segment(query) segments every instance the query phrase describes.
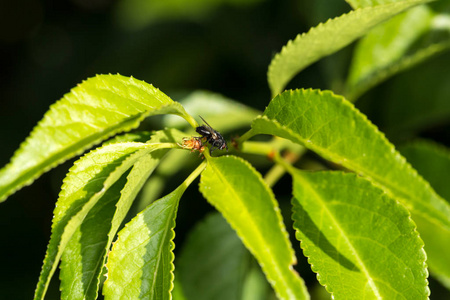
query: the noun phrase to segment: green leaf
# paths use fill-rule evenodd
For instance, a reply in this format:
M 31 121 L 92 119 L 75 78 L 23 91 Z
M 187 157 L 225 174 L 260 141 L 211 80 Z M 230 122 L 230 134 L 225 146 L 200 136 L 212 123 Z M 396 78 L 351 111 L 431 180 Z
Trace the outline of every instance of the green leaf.
M 122 183 L 116 188 L 111 188 L 104 197 L 104 201 L 99 201 L 88 214 L 81 225 L 76 231 L 65 249 L 62 257 L 61 272 L 61 290 L 63 299 L 96 299 L 101 276 L 107 253 L 120 225 L 125 217 L 138 193 L 150 175 L 159 163 L 161 158 L 167 153 L 168 149 L 160 149 L 142 157 L 134 164 L 126 179 L 126 184 Z M 175 130 L 166 130 L 153 133 L 149 143 L 171 142 L 176 143 L 184 134 Z M 117 139 L 122 141 L 126 138 L 134 139 L 135 138 L 148 140 L 150 136 L 149 132 L 141 134 L 129 134 Z
M 450 65 L 450 55 L 444 54 L 432 58 L 425 63 L 415 67 L 404 73 L 399 74 L 384 84 L 387 93 L 377 96 L 376 102 L 378 107 L 382 108 L 383 114 L 381 115 L 380 124 L 385 130 L 386 134 L 394 140 L 407 140 L 418 135 L 421 132 L 429 130 L 432 128 L 438 128 L 450 120 L 450 90 L 449 86 L 450 78 L 450 74 L 443 66 Z
M 170 182 L 170 178 L 176 175 L 182 168 L 186 169 L 191 166 L 198 165 L 200 159 L 199 155 L 188 151 L 170 151 L 162 160 L 157 169 L 152 175 L 146 183 L 143 188 L 139 201 L 135 207 L 137 212 L 141 211 L 144 209 L 154 201 L 160 198 L 165 186 Z M 181 138 L 177 141 L 180 142 Z
M 434 239 L 434 236 L 448 236 L 450 225 L 450 207 L 406 161 L 387 140 L 382 133 L 346 100 L 327 91 L 309 90 L 296 90 L 283 93 L 272 100 L 265 112 L 263 117 L 258 118 L 252 123 L 253 133 L 262 133 L 275 135 L 289 139 L 304 146 L 331 161 L 354 171 L 366 177 L 408 208 L 412 214 L 414 220 L 425 243 L 431 240 L 435 241 L 434 249 L 441 249 L 441 253 L 432 253 L 426 249 L 429 258 L 430 268 L 444 268 L 431 263 L 442 255 L 442 249 L 446 249 L 449 239 Z
M 215 213 L 208 216 L 197 225 L 190 233 L 176 261 L 177 278 L 187 300 L 208 300 L 213 299 L 217 300 L 240 299 L 246 300 L 249 298 L 243 295 L 247 282 L 247 277 L 253 275 L 252 271 L 252 257 L 233 230 L 220 214 Z M 268 284 L 263 276 L 265 284 L 259 285 L 255 284 L 255 288 L 247 293 L 262 296 L 267 290 Z
M 358 8 L 374 6 L 385 4 L 400 2 L 402 2 L 398 0 L 344 0 L 348 3 L 355 9 Z
M 144 143 L 149 140 L 150 135 L 151 137 L 151 132 L 145 131 L 141 131 L 137 132 L 133 132 L 115 136 L 112 138 L 104 142 L 102 145 L 106 145 L 111 144 L 123 142 L 139 142 Z
M 130 130 L 137 127 L 144 118 L 151 115 L 171 113 L 184 117 L 194 128 L 197 123 L 187 114 L 179 103 L 175 102 L 150 84 L 131 78 L 118 75 L 99 75 L 83 82 L 73 89 L 60 100 L 51 106 L 49 110 L 16 152 L 8 165 L 0 171 L 0 201 L 4 201 L 6 197 L 25 185 L 29 184 L 43 173 L 97 143 L 117 133 Z
M 138 203 L 135 207 L 137 212 L 141 211 L 153 202 L 161 197 L 164 188 L 171 178 L 177 174 L 182 169 L 192 168 L 199 164 L 201 159 L 200 158 L 198 152 L 182 151 L 170 151 L 162 160 L 157 169 L 152 175 L 144 186 Z M 189 137 L 189 135 L 174 129 L 169 129 L 169 133 L 170 140 L 160 140 L 164 141 L 182 143 L 182 139 L 185 137 Z M 157 137 L 154 135 L 151 142 Z
M 108 273 L 103 289 L 103 293 L 106 299 L 121 299 L 125 298 L 132 299 L 170 299 L 173 286 L 173 261 L 174 257 L 173 252 L 174 246 L 173 239 L 175 235 L 174 228 L 179 201 L 185 190 L 204 168 L 204 162 L 190 175 L 186 181 L 170 194 L 156 201 L 140 213 L 121 230 L 112 250 L 109 254 L 107 265 Z
M 348 101 L 330 91 L 311 90 L 303 90 L 287 91 L 273 99 L 262 116 L 254 120 L 252 127 L 254 133 L 260 133 L 271 134 L 286 138 L 300 144 L 333 162 L 343 166 L 367 177 L 401 202 L 415 214 L 422 215 L 430 222 L 443 227 L 450 228 L 450 206 L 438 196 L 425 180 L 421 177 L 417 173 L 395 149 L 378 129 Z
M 405 145 L 399 148 L 399 150 L 408 161 L 431 185 L 436 192 L 449 202 L 450 200 L 450 187 L 449 183 L 450 173 L 450 149 L 431 141 L 424 140 L 420 140 Z
M 109 255 L 107 264 L 108 276 L 102 289 L 106 299 L 119 299 L 123 298 L 136 299 L 142 298 L 149 299 L 169 299 L 173 275 L 173 269 L 172 262 L 174 257 L 172 251 L 174 247 L 173 241 L 174 235 L 175 219 L 179 201 L 185 189 L 178 188 L 170 194 L 156 201 L 149 207 L 135 217 L 119 234 L 118 239 Z
M 364 8 L 355 10 L 334 19 L 329 20 L 325 23 L 313 28 L 307 33 L 297 36 L 293 41 L 289 41 L 287 45 L 282 48 L 281 52 L 276 55 L 271 62 L 268 72 L 268 81 L 273 97 L 281 92 L 290 80 L 303 69 L 323 57 L 333 53 L 349 44 L 363 35 L 376 25 L 405 10 L 419 4 L 429 2 L 429 0 L 412 0 L 395 3 Z
M 140 159 L 155 150 L 174 147 L 174 144 L 148 144 L 128 142 L 108 145 L 97 149 L 87 154 L 77 161 L 70 170 L 64 181 L 54 212 L 51 237 L 35 294 L 35 299 L 43 299 L 53 274 L 64 250 L 75 232 L 92 208 L 100 201 L 106 199 L 105 194 L 123 175 L 126 172 Z
M 103 259 L 106 255 L 106 246 L 108 243 L 108 233 L 111 228 L 111 221 L 116 209 L 116 204 L 120 197 L 120 192 L 126 183 L 128 173 L 125 173 L 117 182 L 110 187 L 104 195 L 89 212 L 81 224 L 73 234 L 62 255 L 60 269 L 60 281 L 61 299 L 96 299 L 101 275 L 104 265 Z
M 236 231 L 246 247 L 254 255 L 280 299 L 310 299 L 303 281 L 293 269 L 296 259 L 285 228 L 278 205 L 270 189 L 263 181 L 260 174 L 247 162 L 242 159 L 232 156 L 223 156 L 216 158 L 209 158 L 207 168 L 202 174 L 200 182 L 200 190 L 206 199 L 217 208 Z
M 334 299 L 427 299 L 430 293 L 427 280 L 426 257 L 422 241 L 406 209 L 368 181 L 352 173 L 332 172 L 309 172 L 293 171 L 294 197 L 292 201 L 294 208 L 293 218 L 297 239 L 301 241 L 301 246 L 314 272 L 318 273 L 318 281 L 326 287 Z
M 426 180 L 428 180 L 433 187 L 440 195 L 444 196 L 447 200 L 450 199 L 450 188 L 448 184 L 450 176 L 450 150 L 440 145 L 427 141 L 419 141 L 400 148 L 401 152 Z M 425 243 L 425 249 L 428 255 L 428 263 L 432 271 L 432 275 L 441 281 L 446 287 L 450 289 L 450 253 L 441 249 L 450 249 L 450 231 L 446 230 L 437 230 L 432 226 L 427 226 L 426 222 L 418 219 L 418 223 L 422 237 Z
M 437 38 L 438 32 L 443 30 L 441 23 L 441 18 L 449 18 L 444 14 L 436 13 L 429 6 L 423 5 L 414 8 L 404 13 L 393 18 L 387 22 L 378 26 L 372 30 L 359 42 L 354 54 L 347 82 L 347 98 L 354 100 L 367 90 L 399 72 L 423 61 L 450 48 L 450 40 L 448 35 L 442 35 Z
M 172 295 L 172 300 L 187 300 L 182 289 L 181 290 L 181 285 L 179 282 L 179 278 L 175 271 L 174 287 L 171 293 Z
M 277 299 L 275 293 L 267 281 L 259 265 L 255 262 L 250 265 L 251 269 L 247 271 L 242 293 L 242 300 L 262 300 L 264 299 L 269 300 L 273 300 Z
M 206 91 L 196 91 L 179 101 L 190 115 L 195 116 L 201 115 L 203 117 L 215 128 L 219 129 L 222 134 L 239 128 L 244 126 L 248 126 L 254 118 L 260 114 L 261 112 L 257 110 L 219 94 Z M 182 128 L 186 127 L 186 123 L 178 117 L 170 115 L 165 115 L 163 125 L 167 127 L 173 127 Z
M 420 215 L 413 215 L 413 219 L 417 226 L 421 237 L 425 244 L 425 250 L 427 254 L 427 263 L 433 277 L 437 279 L 450 290 L 450 254 L 444 250 L 450 248 L 450 231 L 445 228 L 438 227 L 434 224 L 429 222 L 427 219 Z

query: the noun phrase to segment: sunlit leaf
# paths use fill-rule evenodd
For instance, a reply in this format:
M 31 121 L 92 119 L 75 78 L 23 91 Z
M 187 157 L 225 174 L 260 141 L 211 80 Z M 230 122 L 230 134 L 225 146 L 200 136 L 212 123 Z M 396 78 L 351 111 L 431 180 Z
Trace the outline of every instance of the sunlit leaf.
M 254 132 L 277 135 L 301 144 L 327 159 L 352 170 L 369 178 L 398 199 L 414 213 L 422 215 L 430 221 L 450 229 L 450 208 L 418 174 L 394 148 L 379 130 L 350 103 L 343 98 L 328 91 L 312 90 L 295 90 L 282 93 L 271 101 L 263 116 L 254 120 L 252 127 Z
M 119 232 L 118 238 L 108 256 L 107 270 L 108 269 L 107 279 L 104 284 L 103 293 L 106 299 L 171 299 L 171 291 L 173 287 L 173 263 L 174 257 L 173 250 L 175 246 L 173 242 L 175 222 L 179 201 L 185 190 L 204 168 L 203 163 L 189 176 L 187 180 L 174 191 L 166 196 L 154 202 L 150 206 L 140 213 Z
M 110 248 L 112 241 L 115 237 L 118 229 L 129 210 L 138 193 L 163 156 L 167 153 L 168 149 L 160 149 L 141 157 L 134 165 L 126 178 L 126 183 L 116 184 L 110 189 L 104 197 L 104 201 L 99 201 L 88 214 L 74 234 L 63 253 L 61 267 L 61 290 L 63 299 L 96 299 L 107 252 Z M 151 136 L 149 143 L 171 142 L 176 143 L 184 134 L 175 130 L 156 131 L 151 135 L 147 133 L 142 134 L 147 142 Z M 129 134 L 116 140 L 122 140 L 126 138 L 132 139 L 136 138 L 141 139 L 140 135 L 134 134 Z
M 120 191 L 124 188 L 129 174 L 125 173 L 116 183 L 111 186 L 105 194 L 93 207 L 89 212 L 81 224 L 73 234 L 61 257 L 60 274 L 60 281 L 61 299 L 96 299 L 100 280 L 100 276 L 104 267 L 103 259 L 106 255 L 106 246 L 108 243 L 108 232 L 111 228 L 111 221 L 116 209 L 116 204 L 120 197 Z
M 199 164 L 200 156 L 198 152 L 182 151 L 170 151 L 162 160 L 157 169 L 144 186 L 138 205 L 136 206 L 137 212 L 142 210 L 155 200 L 160 198 L 164 188 L 171 178 L 177 174 L 181 169 L 185 169 Z M 191 135 L 183 133 L 174 129 L 169 130 L 171 133 L 169 142 L 173 142 L 182 143 L 182 139 L 185 137 L 190 137 Z
M 243 294 L 248 284 L 247 279 L 249 276 L 253 276 L 252 269 L 252 257 L 230 226 L 223 218 L 220 214 L 216 213 L 208 216 L 195 227 L 190 233 L 188 238 L 182 248 L 182 250 L 176 261 L 176 269 L 178 278 L 185 296 L 186 300 L 206 300 L 213 299 L 220 300 L 237 299 L 248 300 L 249 298 Z M 260 300 L 267 290 L 268 284 L 263 276 L 264 284 L 260 285 L 254 284 L 251 289 L 247 294 L 259 295 Z
M 156 299 L 169 299 L 173 276 L 172 271 L 173 251 L 174 245 L 172 241 L 174 237 L 175 218 L 178 207 L 179 200 L 183 193 L 183 189 L 177 189 L 172 193 L 154 202 L 150 207 L 139 214 L 120 232 L 118 239 L 108 257 L 108 278 L 105 282 L 103 290 L 106 299 L 137 298 Z
M 427 280 L 428 274 L 425 261 L 426 257 L 422 241 L 406 209 L 369 182 L 352 173 L 330 172 L 308 172 L 294 171 L 294 197 L 293 202 L 294 210 L 293 219 L 298 238 L 301 242 L 301 246 L 314 272 L 318 273 L 318 280 L 332 294 L 334 299 L 427 299 L 430 293 Z
M 374 6 L 385 4 L 400 2 L 402 1 L 400 0 L 344 0 L 348 3 L 355 9 L 358 8 Z
M 296 263 L 296 259 L 287 235 L 277 203 L 271 191 L 262 179 L 260 174 L 255 171 L 245 160 L 232 156 L 224 156 L 216 158 L 209 158 L 207 167 L 202 174 L 200 184 L 200 190 L 208 201 L 217 208 L 236 231 L 247 248 L 254 255 L 279 298 L 284 299 L 310 299 L 303 281 L 293 269 L 292 265 Z
M 118 135 L 104 142 L 102 145 L 106 145 L 111 144 L 123 142 L 139 142 L 143 143 L 149 140 L 150 136 L 151 136 L 151 132 L 145 131 L 141 131 L 137 132 L 127 133 L 120 135 Z
M 0 201 L 25 185 L 29 184 L 43 173 L 97 143 L 119 132 L 126 131 L 136 128 L 145 117 L 152 115 L 170 113 L 182 116 L 195 127 L 196 123 L 184 110 L 180 104 L 172 100 L 153 86 L 142 81 L 118 75 L 99 75 L 85 81 L 74 88 L 60 100 L 51 106 L 49 110 L 16 152 L 8 165 L 0 171 Z
M 298 36 L 282 48 L 281 52 L 276 55 L 271 62 L 268 72 L 268 81 L 273 97 L 281 92 L 290 80 L 303 69 L 323 57 L 333 53 L 349 44 L 363 35 L 376 25 L 407 9 L 419 4 L 429 2 L 428 0 L 413 0 L 364 8 L 355 10 L 334 19 L 329 20 L 325 23 L 313 28 L 308 32 Z
M 105 199 L 105 193 L 140 159 L 155 150 L 173 147 L 174 144 L 149 144 L 128 142 L 108 145 L 97 149 L 87 154 L 78 160 L 70 170 L 64 181 L 54 213 L 51 237 L 35 294 L 35 299 L 43 299 L 53 274 L 64 250 L 75 232 L 90 211 L 101 199 Z
M 271 134 L 286 138 L 302 145 L 329 160 L 337 164 L 352 170 L 366 177 L 404 205 L 409 209 L 424 241 L 431 240 L 436 235 L 448 236 L 450 225 L 450 207 L 406 161 L 368 119 L 354 108 L 352 104 L 341 97 L 327 91 L 311 90 L 297 90 L 285 92 L 273 99 L 262 117 L 257 118 L 252 125 L 253 133 L 260 133 Z M 440 238 L 433 247 L 436 251 L 446 248 L 448 241 Z M 438 254 L 426 249 L 430 260 L 430 268 L 434 268 L 433 256 Z M 426 244 L 429 249 L 433 246 Z M 435 266 L 442 269 L 444 266 Z
M 136 211 L 138 212 L 142 210 L 154 201 L 161 197 L 165 186 L 170 183 L 170 179 L 178 173 L 181 169 L 185 169 L 192 165 L 199 162 L 200 158 L 198 153 L 191 153 L 187 151 L 170 151 L 161 161 L 156 171 L 152 175 L 143 187 L 142 192 L 139 198 L 139 201 L 136 206 Z

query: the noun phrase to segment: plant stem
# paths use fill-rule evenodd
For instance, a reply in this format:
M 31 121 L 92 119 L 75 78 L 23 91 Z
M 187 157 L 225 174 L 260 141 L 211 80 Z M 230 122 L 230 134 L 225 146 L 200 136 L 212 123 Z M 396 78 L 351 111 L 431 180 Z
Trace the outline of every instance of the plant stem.
M 185 180 L 181 185 L 186 189 L 201 173 L 206 167 L 207 163 L 207 161 L 203 161 Z
M 248 141 L 244 143 L 242 143 L 240 148 L 241 152 L 246 153 L 260 155 L 269 156 L 273 151 L 277 151 L 280 150 L 276 146 L 269 142 L 262 142 Z
M 285 173 L 286 171 L 284 167 L 278 164 L 276 164 L 265 174 L 264 179 L 265 183 L 266 182 L 269 187 L 273 187 L 281 178 Z
M 255 135 L 255 131 L 254 133 L 253 129 L 251 129 L 249 130 L 236 140 L 237 144 L 237 145 L 241 145 L 244 142 L 251 138 Z
M 273 159 L 279 166 L 283 167 L 285 171 L 290 172 L 288 173 L 293 174 L 294 171 L 295 173 L 295 169 L 292 165 L 292 163 L 293 163 L 299 159 L 301 155 L 300 155 L 293 153 L 288 153 L 284 158 L 279 155 L 281 154 L 277 153 L 276 152 L 273 158 Z
M 178 115 L 181 116 L 183 118 L 195 129 L 199 126 L 197 122 L 190 114 L 186 113 L 187 114 Z

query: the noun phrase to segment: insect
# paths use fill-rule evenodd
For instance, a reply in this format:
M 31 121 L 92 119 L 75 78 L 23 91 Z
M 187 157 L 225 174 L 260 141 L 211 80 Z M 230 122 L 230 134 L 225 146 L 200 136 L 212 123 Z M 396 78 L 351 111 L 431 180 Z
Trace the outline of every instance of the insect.
M 193 137 L 191 138 L 183 138 L 183 144 L 176 143 L 179 145 L 179 146 L 185 149 L 190 149 L 191 151 L 192 152 L 196 150 L 203 154 L 205 147 L 201 141 L 202 137 Z
M 209 153 L 212 154 L 212 151 L 216 149 L 222 150 L 225 149 L 228 151 L 228 148 L 225 140 L 220 133 L 212 128 L 206 121 L 206 120 L 199 116 L 206 124 L 207 125 L 202 125 L 196 128 L 196 132 L 200 134 L 202 139 L 204 137 L 211 146 Z

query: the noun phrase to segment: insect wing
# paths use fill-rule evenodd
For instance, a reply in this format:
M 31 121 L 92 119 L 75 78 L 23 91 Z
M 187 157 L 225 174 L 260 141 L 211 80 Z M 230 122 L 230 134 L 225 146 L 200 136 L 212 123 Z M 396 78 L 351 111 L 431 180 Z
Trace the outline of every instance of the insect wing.
M 203 126 L 200 126 L 196 128 L 196 132 L 200 134 L 201 135 L 203 136 L 201 137 L 207 137 L 211 136 L 211 131 L 208 127 L 201 125 Z
M 210 153 L 212 153 L 213 149 L 220 149 L 218 150 L 228 149 L 226 142 L 222 135 L 217 131 L 213 129 L 203 117 L 199 116 L 203 121 L 206 125 L 202 125 L 196 128 L 196 132 L 200 134 L 202 137 L 207 139 L 207 142 L 211 144 Z

